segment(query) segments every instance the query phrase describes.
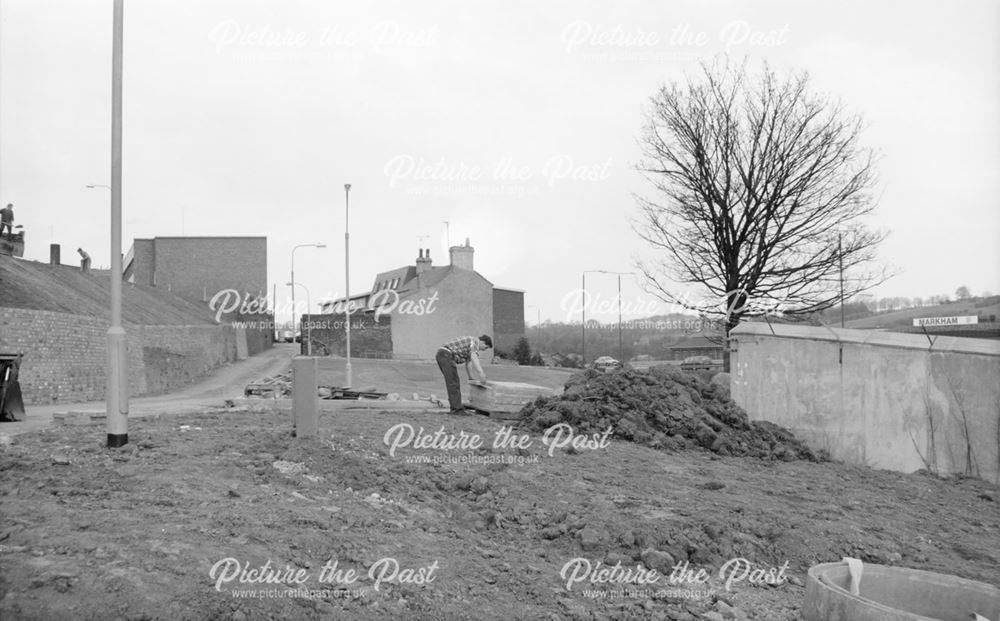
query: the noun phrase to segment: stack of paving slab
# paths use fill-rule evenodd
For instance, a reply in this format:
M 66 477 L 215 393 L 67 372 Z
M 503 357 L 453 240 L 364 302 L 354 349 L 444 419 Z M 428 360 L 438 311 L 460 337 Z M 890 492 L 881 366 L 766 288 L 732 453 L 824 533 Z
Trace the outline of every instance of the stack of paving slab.
M 502 419 L 512 419 L 517 418 L 520 411 L 524 406 L 539 397 L 551 396 L 554 391 L 545 387 L 525 383 L 489 381 L 485 383 L 470 382 L 470 400 L 469 407 L 489 414 L 491 418 Z

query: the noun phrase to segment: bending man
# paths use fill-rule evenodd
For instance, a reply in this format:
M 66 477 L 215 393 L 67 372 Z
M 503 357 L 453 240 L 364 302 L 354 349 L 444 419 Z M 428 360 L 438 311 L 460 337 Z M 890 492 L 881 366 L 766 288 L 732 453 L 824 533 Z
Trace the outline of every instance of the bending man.
M 461 397 L 460 381 L 456 365 L 464 363 L 469 381 L 473 379 L 469 367 L 470 361 L 475 368 L 479 380 L 486 382 L 486 377 L 479 360 L 478 352 L 492 348 L 492 339 L 487 334 L 479 337 L 467 336 L 455 338 L 440 347 L 436 355 L 436 360 L 445 380 L 451 414 L 464 414 L 465 412 Z

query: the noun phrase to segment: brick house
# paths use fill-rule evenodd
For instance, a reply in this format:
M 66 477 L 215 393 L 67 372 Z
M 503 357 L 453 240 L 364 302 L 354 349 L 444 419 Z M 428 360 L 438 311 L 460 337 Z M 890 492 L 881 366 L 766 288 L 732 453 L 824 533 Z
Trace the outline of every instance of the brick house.
M 489 334 L 494 338 L 494 348 L 510 351 L 524 332 L 523 291 L 496 287 L 474 269 L 474 250 L 467 239 L 465 245 L 450 247 L 448 265 L 434 267 L 429 249 L 419 251 L 416 263 L 376 274 L 370 292 L 351 296 L 352 356 L 431 359 L 440 345 L 455 336 Z M 344 299 L 322 303 L 323 314 L 311 316 L 314 342 L 321 342 L 326 350 L 341 355 L 345 354 L 343 315 Z

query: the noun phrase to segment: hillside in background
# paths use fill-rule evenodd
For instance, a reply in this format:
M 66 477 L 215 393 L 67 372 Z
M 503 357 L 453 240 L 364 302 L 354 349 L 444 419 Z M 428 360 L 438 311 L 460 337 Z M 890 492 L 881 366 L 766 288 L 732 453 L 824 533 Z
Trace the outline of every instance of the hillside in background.
M 55 265 L 0 256 L 0 307 L 50 311 L 97 317 L 110 317 L 110 282 L 108 273 L 95 271 L 85 274 L 77 266 Z M 189 301 L 154 287 L 135 286 L 124 282 L 123 287 L 123 320 L 127 323 L 143 325 L 182 325 L 215 324 L 214 315 L 206 305 Z
M 980 323 L 995 321 L 997 316 L 1000 312 L 1000 296 L 993 296 L 989 298 L 974 298 L 930 306 L 915 307 L 902 310 L 876 314 L 866 317 L 846 321 L 846 328 L 867 329 L 886 329 L 905 328 L 913 327 L 913 318 L 952 316 L 978 316 Z

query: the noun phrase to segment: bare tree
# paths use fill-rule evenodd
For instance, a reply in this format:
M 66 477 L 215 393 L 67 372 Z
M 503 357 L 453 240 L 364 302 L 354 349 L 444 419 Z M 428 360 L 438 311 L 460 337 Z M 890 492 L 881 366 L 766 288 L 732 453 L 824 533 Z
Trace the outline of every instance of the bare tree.
M 841 272 L 845 300 L 886 280 L 885 269 L 871 267 L 877 246 L 887 234 L 867 229 L 860 221 L 874 211 L 875 153 L 860 145 L 861 118 L 848 115 L 841 104 L 810 92 L 808 75 L 800 72 L 781 77 L 766 66 L 751 75 L 745 61 L 740 66 L 721 59 L 702 66 L 701 74 L 685 83 L 665 86 L 653 97 L 640 140 L 643 156 L 638 168 L 655 188 L 654 198 L 636 197 L 642 213 L 632 226 L 638 235 L 662 255 L 655 262 L 638 264 L 651 291 L 663 300 L 723 318 L 726 334 L 744 318 L 761 314 L 808 315 L 828 308 L 841 301 Z M 714 303 L 693 303 L 671 285 L 699 285 Z

